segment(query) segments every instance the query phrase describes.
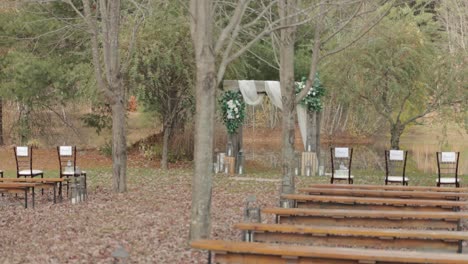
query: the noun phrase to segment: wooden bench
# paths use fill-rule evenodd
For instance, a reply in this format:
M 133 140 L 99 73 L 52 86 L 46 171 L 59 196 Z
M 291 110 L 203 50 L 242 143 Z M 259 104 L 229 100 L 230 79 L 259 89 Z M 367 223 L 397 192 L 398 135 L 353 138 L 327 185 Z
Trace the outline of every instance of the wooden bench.
M 443 192 L 455 192 L 466 193 L 468 192 L 468 188 L 445 187 L 425 186 L 412 186 L 390 185 L 359 185 L 337 184 L 313 184 L 309 187 L 316 188 L 323 188 L 346 189 L 357 189 L 378 190 L 382 190 L 405 191 L 422 191 Z
M 19 192 L 24 193 L 25 201 L 25 205 L 24 203 L 25 208 L 28 208 L 28 192 L 31 192 L 32 200 L 32 205 L 34 209 L 35 203 L 35 194 L 34 189 L 41 186 L 41 184 L 39 183 L 1 183 L 0 181 L 0 189 L 3 189 L 10 193 L 17 193 Z
M 405 229 L 385 229 L 354 227 L 345 227 L 311 226 L 280 224 L 246 223 L 238 223 L 234 227 L 245 232 L 247 236 L 243 236 L 251 242 L 284 243 L 323 246 L 334 246 L 345 247 L 351 245 L 354 247 L 377 248 L 396 249 L 409 249 L 413 250 L 445 252 L 450 253 L 462 253 L 462 242 L 468 240 L 468 232 L 458 231 L 409 230 Z
M 41 186 L 39 187 L 46 188 L 52 188 L 53 190 L 53 198 L 54 203 L 56 203 L 57 186 L 58 184 L 59 189 L 59 197 L 62 198 L 62 189 L 61 187 L 63 182 L 67 181 L 67 180 L 60 178 L 0 178 L 0 182 L 3 182 L 8 183 L 6 182 L 15 183 L 34 183 L 41 184 Z
M 404 263 L 447 264 L 468 264 L 468 256 L 459 254 L 415 252 L 411 251 L 399 251 L 368 249 L 338 248 L 312 246 L 292 245 L 262 243 L 225 241 L 215 240 L 197 240 L 190 243 L 195 248 L 209 251 L 209 263 L 211 263 L 211 251 L 215 254 L 214 259 L 214 263 L 218 263 L 227 264 L 231 263 L 242 264 L 291 264 L 296 263 L 301 264 L 334 263 L 340 264 L 357 263 L 385 263 L 389 264 Z
M 312 195 L 324 195 L 345 196 L 368 197 L 396 198 L 417 199 L 442 200 L 458 200 L 461 198 L 468 198 L 468 193 L 452 192 L 445 192 L 423 191 L 412 191 L 390 190 L 354 189 L 334 188 L 333 187 L 327 188 L 312 187 L 310 188 L 299 188 L 298 191 Z
M 436 230 L 461 230 L 461 219 L 468 219 L 468 212 L 424 212 L 388 210 L 358 210 L 336 209 L 315 209 L 293 208 L 263 208 L 261 214 L 275 214 L 276 223 L 307 225 L 334 226 L 357 226 L 362 227 L 385 228 L 427 229 Z
M 320 195 L 283 194 L 280 198 L 294 201 L 296 208 L 317 208 L 340 209 L 356 209 L 379 210 L 401 210 L 424 211 L 459 211 L 461 207 L 468 206 L 468 201 L 456 201 L 434 200 L 408 199 L 378 198 L 356 197 L 330 196 Z

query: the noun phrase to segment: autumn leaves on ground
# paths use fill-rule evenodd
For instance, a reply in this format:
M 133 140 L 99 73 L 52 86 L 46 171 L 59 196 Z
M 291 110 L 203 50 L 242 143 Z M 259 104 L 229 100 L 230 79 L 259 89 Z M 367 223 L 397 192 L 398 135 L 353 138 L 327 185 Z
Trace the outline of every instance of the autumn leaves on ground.
M 187 243 L 190 211 L 192 173 L 189 168 L 178 168 L 165 171 L 155 168 L 147 161 L 136 155 L 130 156 L 129 183 L 128 193 L 118 194 L 111 191 L 111 180 L 110 159 L 93 150 L 81 151 L 78 157 L 78 164 L 89 172 L 89 199 L 84 203 L 73 205 L 66 200 L 57 204 L 53 204 L 51 191 L 42 196 L 38 191 L 35 209 L 23 209 L 21 194 L 16 197 L 10 194 L 0 197 L 0 263 L 113 263 L 112 253 L 121 246 L 130 253 L 130 263 L 206 263 L 206 253 L 191 250 Z M 255 193 L 261 206 L 271 206 L 277 203 L 277 188 L 275 182 L 235 181 L 225 175 L 219 174 L 215 176 L 216 185 L 213 191 L 213 238 L 239 239 L 241 234 L 232 228 L 233 224 L 242 220 L 243 211 L 246 195 Z M 38 149 L 34 153 L 38 166 L 43 167 L 46 172 L 46 177 L 57 177 L 57 154 L 55 149 Z M 14 168 L 13 150 L 7 148 L 1 150 L 7 176 L 13 178 Z

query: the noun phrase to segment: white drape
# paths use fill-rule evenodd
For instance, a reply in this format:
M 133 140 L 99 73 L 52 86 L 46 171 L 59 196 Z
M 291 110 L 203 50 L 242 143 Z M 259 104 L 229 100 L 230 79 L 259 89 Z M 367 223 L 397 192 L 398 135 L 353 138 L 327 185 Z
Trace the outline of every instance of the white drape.
M 238 82 L 239 88 L 243 96 L 245 103 L 249 105 L 254 105 L 254 106 L 259 104 L 262 103 L 263 99 L 263 95 L 261 94 L 259 95 L 256 90 L 255 81 L 249 80 L 239 80 Z
M 258 93 L 255 85 L 255 81 L 251 80 L 239 80 L 238 82 L 239 88 L 246 104 L 255 106 L 263 102 L 263 95 Z M 282 110 L 282 103 L 280 81 L 265 81 L 265 90 L 273 105 L 274 105 Z M 304 147 L 306 150 L 307 132 L 307 109 L 299 103 L 296 107 L 297 116 L 301 137 Z
M 281 93 L 280 82 L 278 81 L 265 81 L 265 90 L 268 96 L 272 102 L 275 106 L 282 110 L 282 104 Z

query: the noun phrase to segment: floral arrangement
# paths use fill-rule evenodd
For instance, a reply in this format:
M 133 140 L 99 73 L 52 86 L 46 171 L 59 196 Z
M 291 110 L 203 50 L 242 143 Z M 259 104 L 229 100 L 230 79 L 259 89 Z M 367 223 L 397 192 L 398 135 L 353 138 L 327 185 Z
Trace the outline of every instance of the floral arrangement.
M 325 93 L 325 90 L 320 81 L 318 74 L 316 74 L 315 78 L 314 83 L 309 91 L 306 96 L 305 96 L 301 102 L 301 104 L 305 106 L 309 112 L 319 112 L 322 110 L 323 106 L 321 98 Z M 301 81 L 302 82 L 296 82 L 295 86 L 295 90 L 296 94 L 300 93 L 305 87 L 307 78 L 303 77 Z
M 226 126 L 228 133 L 231 134 L 235 133 L 240 126 L 242 126 L 245 116 L 245 103 L 240 92 L 232 91 L 226 91 L 223 95 L 219 101 L 222 113 L 223 122 Z

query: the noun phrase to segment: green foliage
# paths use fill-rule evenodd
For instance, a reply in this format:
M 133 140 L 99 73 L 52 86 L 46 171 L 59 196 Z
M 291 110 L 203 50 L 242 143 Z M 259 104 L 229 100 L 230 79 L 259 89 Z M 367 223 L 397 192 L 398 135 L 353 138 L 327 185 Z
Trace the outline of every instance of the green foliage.
M 83 115 L 80 119 L 84 122 L 85 126 L 91 127 L 96 129 L 96 133 L 99 135 L 103 129 L 111 129 L 112 125 L 112 110 L 109 104 L 100 104 L 92 107 L 92 112 L 87 114 Z
M 156 113 L 164 125 L 169 125 L 176 121 L 181 125 L 194 113 L 193 85 L 195 65 L 188 24 L 186 22 L 181 7 L 174 3 L 169 3 L 162 9 L 154 7 L 150 15 L 146 20 L 141 31 L 137 50 L 129 74 L 129 83 L 134 87 L 139 100 L 143 103 L 145 110 Z
M 106 140 L 104 144 L 105 145 L 103 145 L 99 148 L 99 152 L 104 155 L 109 157 L 112 156 L 112 142 L 110 140 Z
M 236 133 L 237 129 L 242 126 L 245 116 L 245 103 L 240 92 L 232 91 L 226 91 L 220 99 L 219 102 L 222 113 L 222 118 L 223 122 L 226 126 L 228 133 L 232 134 Z
M 325 90 L 319 78 L 318 72 L 314 78 L 314 83 L 309 91 L 305 97 L 301 100 L 301 104 L 306 107 L 309 112 L 319 112 L 322 110 L 323 106 L 322 99 L 321 99 L 324 95 L 325 94 Z M 295 85 L 295 90 L 296 94 L 300 93 L 305 87 L 307 79 L 306 77 L 303 77 L 301 81 L 302 82 L 296 82 Z

